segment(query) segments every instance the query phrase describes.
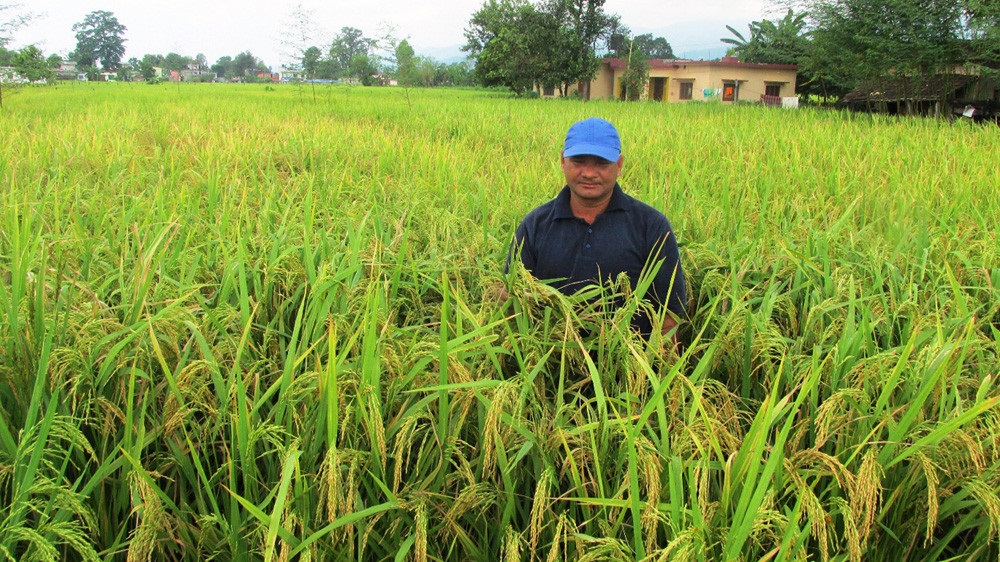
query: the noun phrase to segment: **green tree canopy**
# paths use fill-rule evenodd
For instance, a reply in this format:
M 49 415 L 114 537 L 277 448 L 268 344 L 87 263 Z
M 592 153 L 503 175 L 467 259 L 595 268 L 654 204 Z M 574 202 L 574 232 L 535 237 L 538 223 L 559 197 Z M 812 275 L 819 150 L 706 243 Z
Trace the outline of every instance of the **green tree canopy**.
M 193 58 L 173 52 L 169 52 L 164 58 L 162 66 L 165 70 L 172 71 L 179 71 L 184 70 L 187 66 L 193 62 Z
M 417 84 L 419 81 L 415 61 L 415 52 L 413 48 L 409 43 L 407 39 L 403 39 L 396 47 L 394 52 L 394 56 L 396 64 L 396 71 L 397 79 L 400 85 L 408 86 Z
M 634 40 L 636 49 L 649 59 L 671 59 L 675 58 L 672 48 L 668 41 L 663 37 L 654 37 L 649 33 L 636 36 Z
M 376 82 L 376 77 L 379 71 L 376 59 L 368 54 L 358 53 L 351 58 L 348 67 L 348 75 L 356 79 L 366 86 L 374 85 Z
M 216 63 L 210 66 L 210 68 L 219 78 L 231 78 L 233 75 L 233 58 L 230 56 L 224 56 L 217 59 Z
M 832 85 L 834 91 L 843 92 L 858 86 L 891 77 L 907 77 L 914 86 L 927 81 L 930 77 L 951 74 L 959 67 L 971 65 L 987 72 L 1000 68 L 1000 3 L 995 0 L 803 0 L 802 7 L 807 11 L 812 40 L 809 46 L 806 66 L 816 78 Z
M 475 75 L 478 82 L 485 86 L 503 86 L 520 95 L 530 90 L 533 85 L 543 83 L 550 85 L 561 81 L 555 68 L 556 60 L 555 50 L 560 39 L 558 26 L 551 15 L 540 11 L 532 4 L 519 0 L 487 0 L 482 9 L 475 13 L 466 32 L 467 43 L 464 47 L 476 60 Z
M 322 57 L 322 52 L 317 46 L 310 46 L 303 53 L 301 62 L 302 68 L 308 78 L 314 78 L 316 75 L 319 68 L 319 64 Z
M 796 91 L 801 94 L 823 94 L 828 86 L 823 83 L 812 64 L 812 47 L 807 24 L 806 13 L 796 13 L 793 9 L 789 9 L 781 20 L 774 21 L 766 19 L 750 22 L 748 38 L 731 26 L 726 26 L 732 36 L 721 38 L 722 42 L 731 45 L 727 53 L 746 62 L 774 64 L 792 64 L 800 66 L 797 74 Z
M 353 70 L 358 71 L 371 62 L 370 58 L 365 64 L 360 63 L 363 59 L 356 57 L 361 56 L 368 58 L 376 44 L 375 40 L 364 36 L 360 29 L 352 27 L 343 27 L 339 33 L 335 36 L 329 51 L 330 59 L 341 75 L 349 75 L 360 78 L 352 69 L 352 61 L 356 61 Z
M 617 58 L 628 59 L 630 54 L 634 52 L 641 55 L 647 59 L 671 59 L 675 58 L 671 45 L 664 37 L 656 37 L 648 33 L 632 37 L 629 29 L 619 25 L 616 30 L 608 37 L 607 44 L 609 54 Z
M 618 18 L 605 13 L 603 9 L 604 0 L 546 0 L 537 5 L 524 0 L 487 0 L 480 9 L 474 13 L 465 32 L 467 42 L 463 48 L 476 60 L 475 74 L 481 84 L 506 86 L 518 94 L 526 92 L 534 86 L 559 86 L 564 89 L 571 83 L 588 84 L 598 66 L 597 46 L 609 37 L 618 24 Z
M 232 60 L 231 67 L 227 76 L 231 78 L 243 78 L 253 76 L 258 72 L 265 72 L 269 71 L 266 65 L 249 51 L 243 51 L 235 56 Z
M 42 51 L 37 47 L 32 45 L 23 48 L 15 54 L 12 61 L 15 71 L 22 76 L 30 81 L 49 80 L 54 78 L 54 73 L 48 64 Z
M 124 34 L 127 28 L 119 22 L 111 12 L 98 10 L 88 14 L 83 21 L 73 25 L 72 30 L 76 32 L 77 46 L 75 51 L 77 63 L 83 66 L 100 67 L 107 71 L 114 71 L 119 68 L 125 51 L 124 45 L 125 41 Z
M 778 64 L 802 64 L 808 50 L 808 38 L 805 34 L 806 21 L 804 13 L 797 14 L 790 8 L 784 17 L 776 22 L 769 20 L 753 21 L 749 26 L 750 36 L 747 38 L 731 26 L 725 26 L 734 37 L 721 38 L 721 41 L 732 46 L 729 50 L 729 54 L 747 62 Z

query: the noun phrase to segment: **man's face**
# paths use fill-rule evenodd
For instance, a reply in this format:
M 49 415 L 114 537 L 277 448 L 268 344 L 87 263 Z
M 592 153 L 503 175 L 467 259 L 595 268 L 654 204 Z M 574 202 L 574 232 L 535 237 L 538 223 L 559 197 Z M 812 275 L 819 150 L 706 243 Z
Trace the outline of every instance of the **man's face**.
M 619 157 L 617 161 L 609 161 L 597 156 L 589 155 L 562 157 L 562 168 L 568 185 L 573 196 L 586 203 L 596 203 L 610 198 L 614 187 L 621 171 L 623 157 Z

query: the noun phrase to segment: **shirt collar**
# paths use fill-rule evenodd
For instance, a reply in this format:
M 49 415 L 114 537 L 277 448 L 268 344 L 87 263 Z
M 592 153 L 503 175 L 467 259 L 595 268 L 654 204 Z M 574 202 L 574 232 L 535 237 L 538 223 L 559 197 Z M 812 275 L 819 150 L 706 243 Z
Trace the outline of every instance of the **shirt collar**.
M 570 190 L 568 186 L 565 186 L 556 197 L 553 219 L 571 219 L 575 218 L 572 212 L 570 204 Z M 607 207 L 604 212 L 617 211 L 630 211 L 629 199 L 617 183 L 616 183 Z

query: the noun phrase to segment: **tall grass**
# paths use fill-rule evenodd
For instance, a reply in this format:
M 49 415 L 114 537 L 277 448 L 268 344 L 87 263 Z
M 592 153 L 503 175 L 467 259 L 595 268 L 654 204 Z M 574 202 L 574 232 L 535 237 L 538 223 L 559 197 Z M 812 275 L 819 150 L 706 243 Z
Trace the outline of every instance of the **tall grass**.
M 1000 242 L 997 235 L 1000 136 L 992 129 L 935 121 L 743 107 L 517 100 L 476 92 L 331 87 L 312 98 L 293 87 L 76 85 L 17 92 L 0 112 L 0 280 L 0 555 L 9 559 L 405 559 L 890 560 L 995 559 L 1000 555 L 998 337 L 1000 330 Z M 570 123 L 591 114 L 615 121 L 625 140 L 625 188 L 668 213 L 678 234 L 692 297 L 692 321 L 682 326 L 680 348 L 639 340 L 628 331 L 631 312 L 641 305 L 625 285 L 608 285 L 568 299 L 516 269 L 502 274 L 510 235 L 525 212 L 557 193 L 562 135 Z M 620 297 L 627 306 L 610 314 L 600 303 Z

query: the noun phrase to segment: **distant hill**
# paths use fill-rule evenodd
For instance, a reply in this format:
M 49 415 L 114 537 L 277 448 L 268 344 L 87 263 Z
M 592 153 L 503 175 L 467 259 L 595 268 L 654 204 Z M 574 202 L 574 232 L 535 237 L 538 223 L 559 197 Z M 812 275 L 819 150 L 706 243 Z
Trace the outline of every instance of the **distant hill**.
M 675 56 L 680 59 L 695 60 L 716 60 L 722 58 L 726 53 L 726 47 L 720 43 L 720 47 L 716 48 L 689 50 L 679 52 L 675 50 Z
M 744 30 L 748 26 L 746 22 L 715 20 L 705 20 L 703 21 L 679 23 L 654 29 L 634 30 L 634 33 L 651 33 L 655 36 L 662 36 L 669 42 L 677 58 L 696 60 L 707 60 L 718 59 L 725 55 L 728 46 L 721 42 L 721 38 L 732 35 L 725 27 L 728 23 L 738 30 Z
M 455 44 L 455 45 L 432 47 L 424 47 L 417 44 L 412 45 L 417 56 L 427 56 L 441 63 L 449 64 L 461 62 L 467 58 L 467 54 L 461 50 L 461 45 Z

